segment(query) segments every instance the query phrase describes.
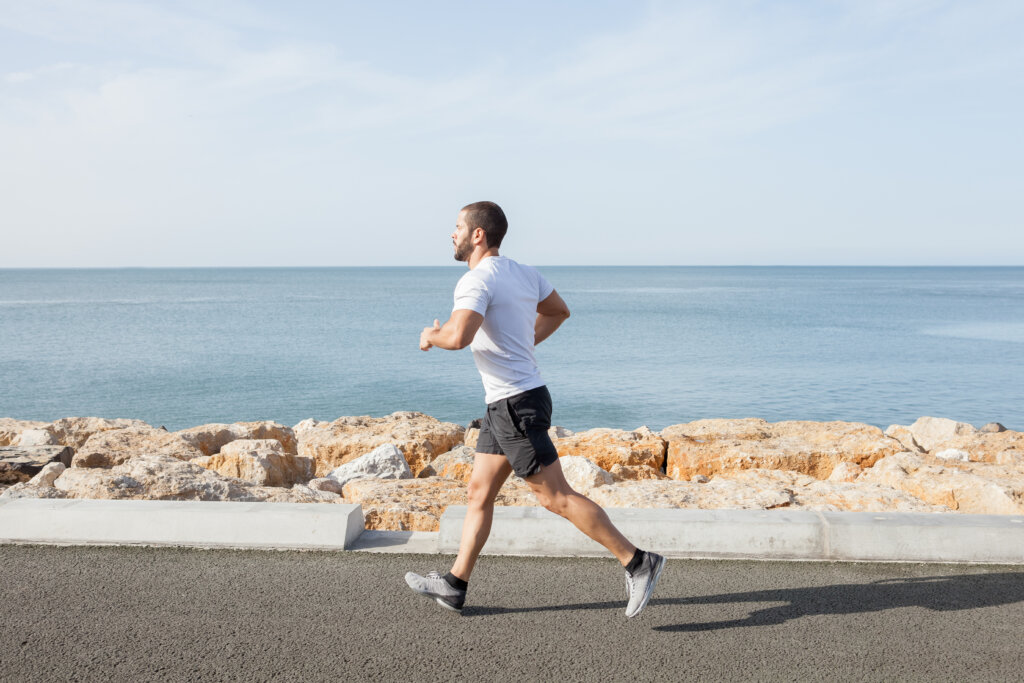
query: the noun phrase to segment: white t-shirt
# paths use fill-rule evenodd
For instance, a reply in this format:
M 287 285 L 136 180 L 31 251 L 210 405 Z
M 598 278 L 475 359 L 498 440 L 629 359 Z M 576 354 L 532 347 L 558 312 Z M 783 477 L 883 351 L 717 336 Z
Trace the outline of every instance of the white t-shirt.
M 454 292 L 454 310 L 467 309 L 483 315 L 484 319 L 470 346 L 484 385 L 486 402 L 490 403 L 544 385 L 534 355 L 534 327 L 537 314 L 537 304 L 555 291 L 549 282 L 534 268 L 502 256 L 491 256 L 482 260 L 459 280 Z

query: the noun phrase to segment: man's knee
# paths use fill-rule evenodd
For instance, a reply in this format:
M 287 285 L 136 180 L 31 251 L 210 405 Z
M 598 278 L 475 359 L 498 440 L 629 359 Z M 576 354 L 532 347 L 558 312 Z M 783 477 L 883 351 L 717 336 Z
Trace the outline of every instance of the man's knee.
M 471 479 L 467 486 L 467 505 L 471 507 L 484 508 L 493 504 L 494 497 L 491 493 L 491 486 L 487 484 L 475 481 Z
M 544 494 L 537 496 L 540 503 L 545 509 L 558 515 L 565 517 L 568 511 L 570 503 L 570 496 L 562 492 L 556 492 L 551 494 Z

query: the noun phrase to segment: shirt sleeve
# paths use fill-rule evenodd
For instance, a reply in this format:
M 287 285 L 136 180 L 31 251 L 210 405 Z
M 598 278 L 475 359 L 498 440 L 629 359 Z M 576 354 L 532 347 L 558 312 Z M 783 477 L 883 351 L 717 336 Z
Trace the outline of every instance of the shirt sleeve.
M 490 300 L 490 295 L 484 283 L 479 279 L 467 273 L 457 283 L 454 294 L 454 305 L 453 310 L 468 309 L 485 316 Z
M 548 297 L 554 290 L 554 288 L 545 277 L 538 272 L 537 273 L 538 281 L 539 297 L 538 301 L 542 301 Z

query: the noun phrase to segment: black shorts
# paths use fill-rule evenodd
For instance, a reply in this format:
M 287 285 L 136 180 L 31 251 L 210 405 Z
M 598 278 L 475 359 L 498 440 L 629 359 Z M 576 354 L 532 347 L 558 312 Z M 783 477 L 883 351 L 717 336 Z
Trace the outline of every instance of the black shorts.
M 554 463 L 558 458 L 557 451 L 548 434 L 551 423 L 552 401 L 546 386 L 541 386 L 522 393 L 488 404 L 486 414 L 483 419 L 476 447 L 477 452 L 505 455 L 517 476 L 525 478 L 540 471 L 541 467 Z

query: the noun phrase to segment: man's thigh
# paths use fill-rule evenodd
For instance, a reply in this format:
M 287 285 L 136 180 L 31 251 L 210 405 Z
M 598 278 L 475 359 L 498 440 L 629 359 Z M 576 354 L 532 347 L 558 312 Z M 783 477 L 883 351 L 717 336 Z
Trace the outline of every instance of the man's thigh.
M 483 495 L 487 501 L 493 501 L 501 487 L 512 472 L 512 466 L 504 455 L 489 453 L 477 452 L 474 456 L 474 463 L 469 483 L 470 495 Z

